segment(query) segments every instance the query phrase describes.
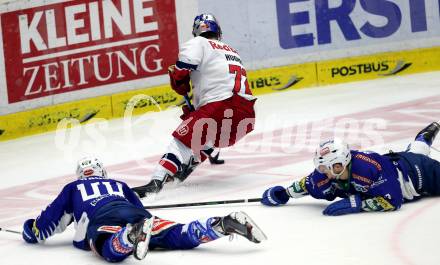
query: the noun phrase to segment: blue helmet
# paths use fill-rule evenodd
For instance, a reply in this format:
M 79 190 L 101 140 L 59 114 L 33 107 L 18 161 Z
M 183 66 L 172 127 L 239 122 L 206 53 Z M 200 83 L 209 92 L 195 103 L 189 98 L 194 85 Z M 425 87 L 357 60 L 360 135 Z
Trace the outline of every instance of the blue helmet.
M 220 40 L 222 35 L 221 27 L 220 26 L 217 20 L 214 16 L 214 15 L 208 13 L 204 13 L 197 16 L 196 16 L 194 20 L 192 33 L 194 37 L 200 36 L 202 34 L 206 32 L 212 32 L 216 34 L 217 34 L 217 39 Z

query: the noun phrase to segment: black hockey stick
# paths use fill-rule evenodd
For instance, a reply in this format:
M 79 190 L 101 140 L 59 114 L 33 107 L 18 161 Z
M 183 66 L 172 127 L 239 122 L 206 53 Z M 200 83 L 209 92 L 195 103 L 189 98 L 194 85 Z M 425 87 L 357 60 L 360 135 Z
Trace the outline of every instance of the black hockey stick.
M 204 202 L 184 203 L 176 204 L 158 205 L 144 206 L 145 209 L 153 209 L 174 208 L 184 207 L 203 206 L 208 206 L 226 204 L 246 203 L 255 202 L 260 202 L 262 198 L 253 198 L 249 199 L 244 199 L 228 200 L 212 201 Z
M 0 227 L 0 231 L 13 233 L 17 234 L 21 234 L 21 232 L 13 230 L 5 229 L 4 229 Z

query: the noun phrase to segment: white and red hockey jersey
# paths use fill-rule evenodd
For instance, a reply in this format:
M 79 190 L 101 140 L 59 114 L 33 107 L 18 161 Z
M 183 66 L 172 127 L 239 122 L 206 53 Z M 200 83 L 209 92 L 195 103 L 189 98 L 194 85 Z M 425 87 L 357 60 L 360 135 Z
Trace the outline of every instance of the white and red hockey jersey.
M 192 71 L 190 75 L 193 87 L 193 103 L 196 109 L 208 103 L 220 101 L 231 97 L 235 93 L 249 100 L 256 99 L 252 95 L 246 76 L 246 71 L 242 64 L 242 62 L 238 52 L 228 45 L 220 41 L 206 38 L 198 36 L 185 43 L 181 46 L 176 66 L 181 69 L 187 69 Z

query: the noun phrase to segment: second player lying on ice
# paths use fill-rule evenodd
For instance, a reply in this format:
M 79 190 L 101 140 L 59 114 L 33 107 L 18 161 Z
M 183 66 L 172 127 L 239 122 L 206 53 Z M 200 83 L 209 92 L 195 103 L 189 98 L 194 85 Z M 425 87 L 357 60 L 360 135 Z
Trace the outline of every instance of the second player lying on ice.
M 375 153 L 350 150 L 347 144 L 339 140 L 330 140 L 322 142 L 316 151 L 314 160 L 315 170 L 309 175 L 295 182 L 289 187 L 276 186 L 268 189 L 263 194 L 262 203 L 269 206 L 275 206 L 285 204 L 292 198 L 299 198 L 309 195 L 317 199 L 323 199 L 332 201 L 338 197 L 344 199 L 331 203 L 322 213 L 326 215 L 340 215 L 365 211 L 390 211 L 399 209 L 404 202 L 413 201 L 423 197 L 440 195 L 440 162 L 429 157 L 430 148 L 440 129 L 440 125 L 435 121 L 417 134 L 415 140 L 410 144 L 405 152 L 393 152 L 383 155 Z

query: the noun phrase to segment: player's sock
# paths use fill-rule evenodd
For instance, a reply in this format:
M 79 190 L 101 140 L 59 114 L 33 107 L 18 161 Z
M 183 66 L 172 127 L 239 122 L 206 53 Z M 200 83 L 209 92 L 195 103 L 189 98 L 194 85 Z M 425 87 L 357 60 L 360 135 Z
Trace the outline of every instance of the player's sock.
M 247 214 L 243 212 L 234 212 L 230 214 L 221 218 L 217 223 L 213 224 L 213 229 L 225 235 L 237 234 L 242 236 L 246 238 L 250 241 L 255 243 L 259 243 L 267 238 L 265 234 Z
M 430 146 L 431 146 L 436 136 L 440 130 L 440 124 L 436 122 L 433 122 L 425 128 L 419 132 L 415 138 L 415 141 L 420 141 L 424 142 Z
M 183 226 L 182 230 L 182 234 L 186 234 L 194 246 L 198 246 L 200 244 L 209 242 L 217 239 L 226 235 L 213 228 L 220 220 L 220 217 L 210 217 L 212 218 L 197 220 L 189 223 Z
M 121 261 L 131 254 L 133 250 L 133 244 L 129 241 L 128 236 L 128 231 L 127 227 L 124 227 L 115 233 L 107 240 L 105 242 L 102 249 L 102 256 L 108 261 L 113 262 L 117 262 Z
M 167 181 L 171 181 L 171 179 L 167 179 L 171 176 L 172 178 L 177 172 L 181 170 L 182 166 L 181 162 L 175 154 L 171 153 L 168 153 L 164 155 L 163 156 L 159 162 L 159 164 L 156 168 L 153 174 L 153 179 L 155 179 L 159 180 L 163 183 Z

